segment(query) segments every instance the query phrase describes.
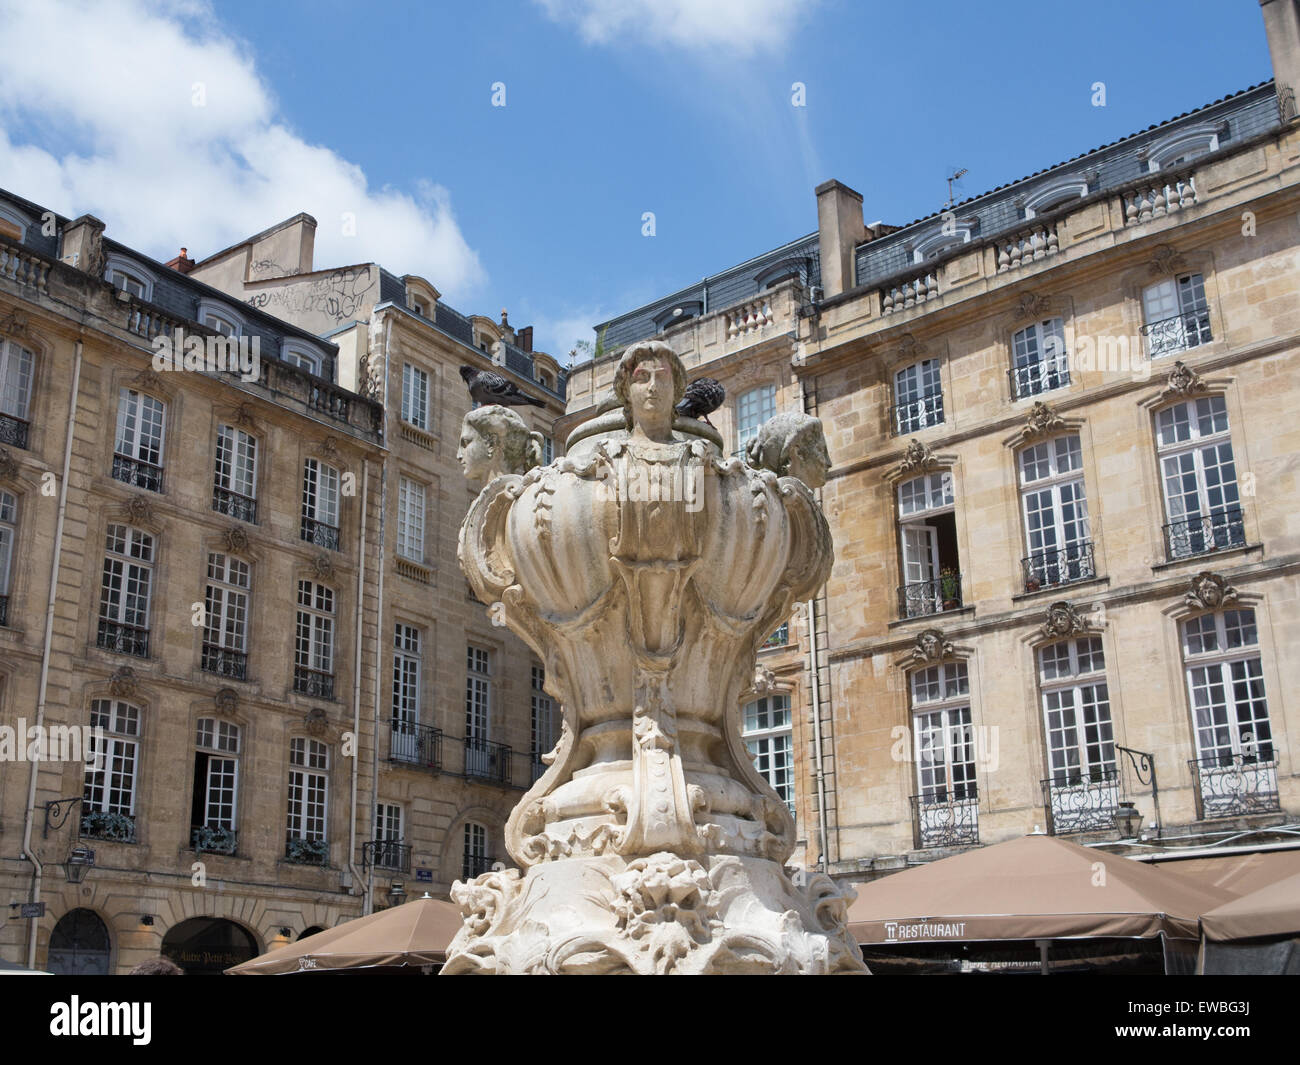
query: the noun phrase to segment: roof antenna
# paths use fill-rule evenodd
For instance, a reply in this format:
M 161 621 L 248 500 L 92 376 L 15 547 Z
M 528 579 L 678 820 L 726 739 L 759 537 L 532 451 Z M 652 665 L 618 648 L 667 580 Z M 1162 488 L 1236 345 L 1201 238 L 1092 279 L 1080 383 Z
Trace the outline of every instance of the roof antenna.
M 948 190 L 948 198 L 945 206 L 945 210 L 952 207 L 954 200 L 954 183 L 970 171 L 966 168 L 958 168 L 947 178 Z

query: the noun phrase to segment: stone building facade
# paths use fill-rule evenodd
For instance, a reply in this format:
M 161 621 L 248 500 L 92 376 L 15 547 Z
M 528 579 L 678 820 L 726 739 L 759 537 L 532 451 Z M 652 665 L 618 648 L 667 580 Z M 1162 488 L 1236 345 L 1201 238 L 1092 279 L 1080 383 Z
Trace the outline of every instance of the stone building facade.
M 614 352 L 573 369 L 565 427 L 581 421 L 606 386 L 619 347 L 656 331 L 681 350 L 692 372 L 718 377 L 728 388 L 727 406 L 712 418 L 739 448 L 756 421 L 777 410 L 804 409 L 823 419 L 834 467 L 822 493 L 838 560 L 823 594 L 792 619 L 789 641 L 764 651 L 741 717 L 751 750 L 777 791 L 794 802 L 807 865 L 859 881 L 963 848 L 1040 830 L 1151 857 L 1229 840 L 1266 843 L 1299 819 L 1297 667 L 1284 650 L 1297 637 L 1296 436 L 1287 410 L 1296 395 L 1300 223 L 1294 86 L 1300 77 L 1294 4 L 1263 5 L 1277 78 L 904 226 L 865 223 L 861 196 L 835 180 L 817 188 L 818 232 L 709 279 L 728 296 L 710 300 L 698 285 L 596 327 Z

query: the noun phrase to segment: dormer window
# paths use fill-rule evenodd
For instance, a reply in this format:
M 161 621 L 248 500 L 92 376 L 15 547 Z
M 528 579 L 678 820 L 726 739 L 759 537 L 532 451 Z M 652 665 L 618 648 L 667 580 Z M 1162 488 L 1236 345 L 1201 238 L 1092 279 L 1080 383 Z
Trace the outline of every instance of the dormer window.
M 319 353 L 305 344 L 293 341 L 285 340 L 282 345 L 281 352 L 282 361 L 298 367 L 316 376 L 322 376 L 323 359 Z
M 944 226 L 912 243 L 913 262 L 919 264 L 938 258 L 952 249 L 971 240 L 975 226 L 973 221 L 956 223 L 946 222 Z
M 1226 126 L 1222 124 L 1217 126 L 1203 126 L 1179 131 L 1152 143 L 1146 148 L 1146 160 L 1149 172 L 1155 172 L 1175 168 L 1194 159 L 1218 150 L 1220 143 L 1220 133 L 1226 133 Z
M 424 302 L 417 298 L 411 298 L 409 302 L 410 309 L 416 314 L 422 317 L 428 317 L 427 308 Z
M 21 243 L 25 238 L 28 221 L 16 211 L 0 203 L 0 235 Z
M 1026 219 L 1050 212 L 1074 200 L 1086 197 L 1088 193 L 1088 181 L 1082 174 L 1063 177 L 1043 186 L 1026 196 L 1023 201 L 1023 212 Z
M 107 262 L 104 277 L 116 288 L 142 300 L 150 300 L 152 295 L 153 279 L 142 269 L 119 256 L 109 254 Z
M 224 336 L 236 338 L 242 335 L 245 330 L 245 324 L 239 315 L 224 305 L 214 300 L 200 299 L 197 316 L 200 324 Z

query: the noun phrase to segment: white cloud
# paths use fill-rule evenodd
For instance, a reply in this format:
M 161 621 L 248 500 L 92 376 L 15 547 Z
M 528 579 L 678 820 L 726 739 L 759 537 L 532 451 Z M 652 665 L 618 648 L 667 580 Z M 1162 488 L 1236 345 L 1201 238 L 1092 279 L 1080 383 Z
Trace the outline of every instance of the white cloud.
M 594 323 L 607 321 L 619 312 L 612 312 L 600 307 L 590 307 L 552 317 L 543 313 L 533 313 L 530 319 L 534 329 L 534 349 L 549 353 L 563 366 L 568 366 L 569 354 L 579 340 L 595 343 L 596 334 L 593 328 Z M 584 357 L 580 352 L 577 361 L 582 361 Z M 527 317 L 527 305 L 523 309 Z
M 463 298 L 485 280 L 478 257 L 459 231 L 446 189 L 426 180 L 411 194 L 388 187 L 372 189 L 363 170 L 325 146 L 309 144 L 286 125 L 245 44 L 226 34 L 205 4 L 181 1 L 147 6 L 138 0 L 41 0 L 0 0 L 0 26 L 9 43 L 0 71 L 0 186 L 66 215 L 97 214 L 109 224 L 108 236 L 165 260 L 187 245 L 192 257 L 201 257 L 304 210 L 318 219 L 315 250 L 318 267 L 375 260 L 396 272 L 424 275 L 451 299 Z M 355 236 L 345 235 L 344 213 L 355 216 Z
M 816 4 L 816 0 L 535 0 L 554 21 L 575 24 L 583 40 L 590 44 L 607 44 L 619 39 L 690 48 L 715 49 L 744 57 L 759 51 L 781 52 L 800 22 Z

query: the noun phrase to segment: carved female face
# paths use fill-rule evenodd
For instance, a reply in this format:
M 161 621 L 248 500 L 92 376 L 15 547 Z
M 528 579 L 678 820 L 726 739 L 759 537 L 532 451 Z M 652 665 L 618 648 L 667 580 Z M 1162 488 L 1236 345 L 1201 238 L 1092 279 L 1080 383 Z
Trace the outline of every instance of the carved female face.
M 672 368 L 666 359 L 655 355 L 640 360 L 631 372 L 627 389 L 633 423 L 649 435 L 671 431 L 673 415 L 674 382 Z
M 457 457 L 468 480 L 475 481 L 485 480 L 489 472 L 494 454 L 492 442 L 466 422 L 462 428 Z
M 788 464 L 788 475 L 797 478 L 811 488 L 820 488 L 825 484 L 831 464 L 824 434 L 819 423 L 800 434 L 792 447 Z

